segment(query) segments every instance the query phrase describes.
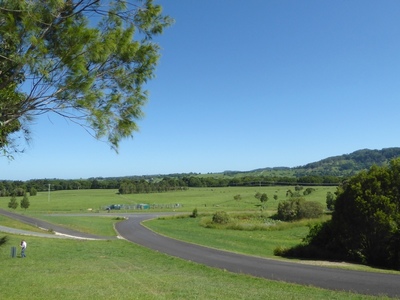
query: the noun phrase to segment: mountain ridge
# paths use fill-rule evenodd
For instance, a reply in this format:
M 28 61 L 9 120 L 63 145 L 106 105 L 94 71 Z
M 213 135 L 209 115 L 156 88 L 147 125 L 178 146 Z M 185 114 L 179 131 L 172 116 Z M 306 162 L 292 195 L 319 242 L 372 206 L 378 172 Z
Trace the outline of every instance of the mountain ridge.
M 324 159 L 301 166 L 293 167 L 271 167 L 259 168 L 249 171 L 224 171 L 223 175 L 235 175 L 240 174 L 244 175 L 249 174 L 265 174 L 279 176 L 286 176 L 291 175 L 296 177 L 311 176 L 351 176 L 363 170 L 368 170 L 372 165 L 376 165 L 380 166 L 388 164 L 391 160 L 400 156 L 400 147 L 391 147 L 378 150 L 376 149 L 363 149 L 357 150 L 351 153 L 328 157 Z

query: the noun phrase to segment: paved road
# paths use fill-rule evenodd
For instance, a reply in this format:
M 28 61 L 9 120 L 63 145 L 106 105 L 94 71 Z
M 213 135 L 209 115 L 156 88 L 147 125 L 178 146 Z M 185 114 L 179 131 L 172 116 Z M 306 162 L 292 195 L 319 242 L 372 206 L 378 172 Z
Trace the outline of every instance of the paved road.
M 205 247 L 176 240 L 157 234 L 141 225 L 142 221 L 156 217 L 162 214 L 113 214 L 113 216 L 124 216 L 128 220 L 116 223 L 116 229 L 119 235 L 127 240 L 160 252 L 191 261 L 237 273 L 247 274 L 268 279 L 315 286 L 327 289 L 349 291 L 362 294 L 383 295 L 400 298 L 400 276 L 396 275 L 346 270 L 293 263 L 280 261 L 237 254 Z M 23 222 L 35 225 L 42 228 L 51 229 L 67 236 L 90 239 L 110 239 L 110 237 L 101 237 L 75 231 L 51 224 L 44 221 L 13 213 L 0 209 L 0 214 L 15 218 Z
M 116 237 L 106 237 L 89 234 L 77 231 L 53 224 L 49 223 L 45 221 L 23 215 L 14 213 L 1 209 L 0 210 L 0 214 L 20 221 L 46 230 L 50 230 L 54 232 L 56 236 L 62 236 L 69 237 L 73 238 L 102 240 L 107 239 L 116 239 Z M 37 234 L 31 232 L 32 235 L 36 235 L 46 237 L 50 237 L 50 234 Z M 14 233 L 23 234 L 29 234 L 24 231 L 16 232 L 14 229 Z M 4 231 L 10 232 L 10 229 L 4 228 Z
M 241 273 L 269 279 L 314 286 L 334 290 L 351 291 L 357 293 L 375 295 L 386 295 L 392 297 L 400 297 L 400 276 L 397 275 L 355 271 L 323 267 L 286 262 L 276 260 L 247 256 L 200 246 L 176 240 L 157 234 L 139 224 L 145 220 L 156 216 L 154 215 L 137 215 L 117 224 L 116 229 L 121 236 L 130 241 L 161 252 L 195 262 L 237 273 Z

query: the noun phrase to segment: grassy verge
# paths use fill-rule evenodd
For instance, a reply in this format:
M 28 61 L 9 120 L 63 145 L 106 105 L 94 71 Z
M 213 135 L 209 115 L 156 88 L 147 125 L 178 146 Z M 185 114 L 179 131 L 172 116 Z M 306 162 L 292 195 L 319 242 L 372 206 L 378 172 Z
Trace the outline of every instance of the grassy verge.
M 0 225 L 3 226 L 13 228 L 17 228 L 21 230 L 25 230 L 29 231 L 45 233 L 50 233 L 46 230 L 43 230 L 35 226 L 20 222 L 11 218 L 1 215 L 0 216 Z
M 10 258 L 9 246 L 17 245 L 22 237 L 10 235 L 10 243 L 0 249 L 0 258 L 2 262 L 0 273 L 1 299 L 95 299 L 283 299 L 376 299 L 378 298 L 343 292 L 330 291 L 311 287 L 272 281 L 227 272 L 207 267 L 164 255 L 135 245 L 122 240 L 106 241 L 86 241 L 47 239 L 32 237 L 28 238 L 27 258 Z
M 205 216 L 197 218 L 182 217 L 165 217 L 152 220 L 146 221 L 144 225 L 154 231 L 167 236 L 177 239 L 218 249 L 244 254 L 277 259 L 284 259 L 274 255 L 274 249 L 278 247 L 288 248 L 300 244 L 309 231 L 308 224 L 317 220 L 304 220 L 297 222 L 280 224 L 267 230 L 236 230 L 221 228 L 205 228 L 201 223 L 206 223 L 210 216 Z M 310 263 L 327 266 L 364 271 L 382 272 L 387 273 L 400 274 L 398 271 L 377 269 L 369 266 L 346 263 L 341 263 L 309 261 L 301 261 L 304 263 Z
M 273 251 L 277 246 L 290 247 L 299 244 L 308 233 L 307 222 L 279 230 L 251 230 L 253 231 L 218 229 L 206 228 L 201 225 L 203 218 L 211 218 L 208 216 L 196 218 L 161 218 L 145 222 L 145 226 L 159 233 L 178 239 L 194 243 L 235 252 L 265 257 L 274 258 Z
M 98 216 L 94 217 L 93 216 L 87 217 L 57 216 L 41 215 L 40 218 L 41 219 L 51 223 L 59 225 L 76 230 L 82 232 L 88 233 L 101 236 L 117 236 L 113 226 L 116 223 L 124 218 L 118 218 L 114 216 L 106 217 L 102 217 Z

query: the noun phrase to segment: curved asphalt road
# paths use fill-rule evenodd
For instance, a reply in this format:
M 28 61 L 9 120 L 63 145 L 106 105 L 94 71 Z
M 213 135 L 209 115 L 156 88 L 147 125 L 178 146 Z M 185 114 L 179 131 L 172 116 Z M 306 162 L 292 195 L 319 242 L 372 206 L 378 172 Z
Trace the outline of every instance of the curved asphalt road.
M 0 214 L 11 218 L 16 219 L 24 223 L 32 225 L 46 230 L 53 231 L 57 235 L 62 235 L 66 237 L 85 239 L 101 240 L 108 239 L 116 239 L 116 237 L 104 237 L 85 233 L 77 231 L 60 226 L 41 220 L 34 218 L 0 209 Z M 37 235 L 47 237 L 52 237 L 48 234 L 34 234 Z M 15 231 L 15 233 L 20 233 L 24 234 L 24 231 L 20 232 Z
M 120 236 L 131 242 L 142 245 L 151 249 L 187 260 L 222 269 L 232 272 L 246 274 L 269 279 L 319 287 L 334 290 L 350 291 L 356 293 L 400 298 L 400 275 L 356 271 L 307 265 L 249 256 L 214 249 L 180 241 L 157 234 L 141 225 L 142 221 L 157 217 L 162 214 L 112 214 L 112 216 L 125 216 L 128 220 L 116 223 L 116 229 Z M 113 239 L 113 237 L 102 237 L 71 230 L 33 218 L 13 213 L 0 209 L 0 214 L 43 228 L 49 229 L 67 236 L 89 239 Z
M 233 272 L 246 274 L 269 279 L 319 287 L 327 289 L 336 290 L 351 291 L 357 293 L 374 295 L 378 296 L 385 295 L 392 297 L 400 297 L 400 276 L 396 275 L 328 268 L 280 261 L 237 254 L 205 247 L 176 240 L 157 234 L 141 225 L 142 220 L 143 221 L 157 216 L 152 214 L 150 215 L 136 215 L 116 224 L 116 229 L 121 236 L 130 241 L 161 252 L 177 257 L 210 266 L 227 270 Z

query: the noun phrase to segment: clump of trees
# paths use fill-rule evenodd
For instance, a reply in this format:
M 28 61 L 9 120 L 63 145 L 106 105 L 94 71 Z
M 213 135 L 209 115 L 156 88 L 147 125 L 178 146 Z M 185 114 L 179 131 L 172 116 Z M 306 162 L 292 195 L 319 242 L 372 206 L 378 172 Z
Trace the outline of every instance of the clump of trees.
M 15 194 L 12 195 L 10 200 L 8 204 L 8 206 L 10 209 L 14 209 L 14 210 L 18 208 L 18 206 L 26 210 L 30 206 L 30 202 L 26 193 L 25 193 L 23 197 L 20 202 L 19 204 L 18 202 Z
M 320 203 L 311 201 L 307 201 L 303 198 L 292 198 L 292 199 L 280 202 L 278 205 L 277 214 L 277 219 L 284 221 L 294 221 L 298 220 L 303 219 L 317 218 L 323 216 L 323 207 Z
M 313 226 L 303 245 L 288 250 L 284 255 L 293 256 L 318 256 L 325 259 L 343 259 L 365 264 L 389 268 L 400 269 L 400 159 L 395 159 L 387 166 L 373 166 L 368 171 L 364 171 L 351 178 L 338 187 L 333 204 L 332 220 Z

